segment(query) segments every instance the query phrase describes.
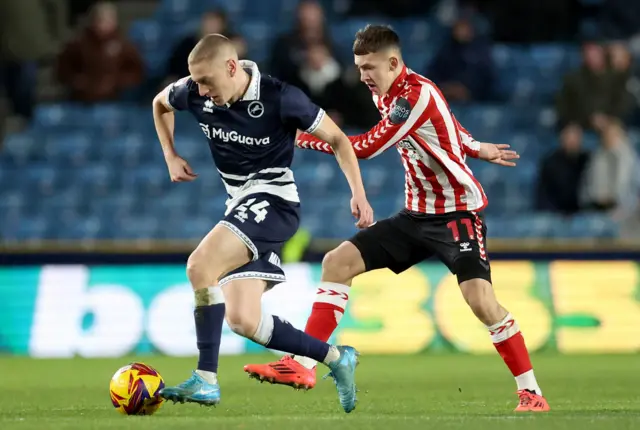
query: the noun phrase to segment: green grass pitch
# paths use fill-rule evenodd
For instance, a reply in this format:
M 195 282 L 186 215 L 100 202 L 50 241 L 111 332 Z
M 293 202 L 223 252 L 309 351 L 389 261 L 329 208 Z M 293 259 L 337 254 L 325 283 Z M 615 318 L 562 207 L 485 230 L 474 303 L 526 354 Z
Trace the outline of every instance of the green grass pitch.
M 517 415 L 511 411 L 516 405 L 515 382 L 498 356 L 438 355 L 425 354 L 412 356 L 363 356 L 356 376 L 360 388 L 358 408 L 350 414 L 344 414 L 339 405 L 333 382 L 319 378 L 316 388 L 306 393 L 282 386 L 273 386 L 248 379 L 241 368 L 244 363 L 268 360 L 274 356 L 246 356 L 222 357 L 220 365 L 223 402 L 216 408 L 206 408 L 191 404 L 165 404 L 155 415 L 147 417 L 126 417 L 118 414 L 109 403 L 108 385 L 111 375 L 122 365 L 134 360 L 146 362 L 159 370 L 168 384 L 178 383 L 188 376 L 195 360 L 191 358 L 133 357 L 114 359 L 41 360 L 5 357 L 0 358 L 0 429 L 191 429 L 239 429 L 368 429 L 474 429 L 546 429 L 617 429 L 640 429 L 640 356 L 571 356 L 545 355 L 533 356 L 537 375 L 553 410 L 549 414 Z

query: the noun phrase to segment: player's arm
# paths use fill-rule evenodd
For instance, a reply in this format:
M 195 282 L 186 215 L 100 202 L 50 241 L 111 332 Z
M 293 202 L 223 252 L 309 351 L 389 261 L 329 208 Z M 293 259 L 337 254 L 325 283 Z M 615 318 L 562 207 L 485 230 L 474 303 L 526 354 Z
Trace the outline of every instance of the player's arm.
M 348 137 L 358 159 L 369 159 L 375 157 L 405 138 L 421 126 L 429 118 L 426 110 L 430 96 L 428 90 L 414 88 L 399 96 L 389 115 L 366 133 Z M 308 133 L 302 133 L 298 138 L 296 143 L 299 147 L 312 149 L 327 153 L 333 153 L 331 146 L 327 143 Z
M 465 155 L 469 156 L 473 158 L 479 158 L 481 146 L 481 143 L 475 140 L 472 136 L 460 123 L 454 115 L 451 115 L 459 132 L 460 139 L 462 146 Z
M 328 115 L 325 114 L 317 128 L 310 134 L 322 141 L 327 142 L 335 156 L 340 167 L 346 177 L 352 192 L 353 197 L 352 204 L 352 212 L 354 216 L 359 216 L 361 220 L 356 224 L 361 228 L 369 226 L 373 221 L 373 212 L 366 198 L 365 192 L 358 161 L 350 140 Z
M 496 144 L 483 142 L 479 142 L 473 138 L 471 134 L 462 126 L 454 116 L 452 116 L 458 129 L 461 142 L 464 153 L 472 158 L 476 158 L 504 166 L 512 167 L 517 166 L 513 160 L 520 158 L 517 152 L 509 149 L 511 145 L 505 144 Z
M 373 211 L 367 200 L 357 159 L 349 139 L 326 113 L 311 101 L 302 91 L 295 87 L 285 84 L 282 89 L 281 108 L 281 117 L 284 123 L 293 126 L 297 130 L 304 130 L 311 135 L 317 136 L 320 140 L 325 141 L 335 154 L 341 169 L 346 177 L 352 192 L 351 209 L 354 216 L 358 218 L 357 226 L 361 228 L 367 227 L 373 223 Z
M 171 180 L 174 182 L 193 181 L 197 176 L 186 161 L 179 156 L 175 148 L 174 134 L 175 124 L 175 116 L 174 111 L 185 109 L 187 105 L 188 91 L 186 77 L 172 84 L 156 95 L 152 103 L 154 123 L 167 165 Z

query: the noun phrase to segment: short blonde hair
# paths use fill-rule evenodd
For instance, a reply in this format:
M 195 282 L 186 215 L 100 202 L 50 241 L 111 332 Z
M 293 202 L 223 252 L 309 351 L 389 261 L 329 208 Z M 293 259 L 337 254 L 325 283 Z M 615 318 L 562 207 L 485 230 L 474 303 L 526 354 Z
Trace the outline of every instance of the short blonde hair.
M 188 62 L 192 64 L 214 59 L 219 55 L 223 53 L 234 53 L 235 49 L 233 44 L 226 36 L 219 34 L 208 34 L 201 39 L 191 51 L 188 58 Z

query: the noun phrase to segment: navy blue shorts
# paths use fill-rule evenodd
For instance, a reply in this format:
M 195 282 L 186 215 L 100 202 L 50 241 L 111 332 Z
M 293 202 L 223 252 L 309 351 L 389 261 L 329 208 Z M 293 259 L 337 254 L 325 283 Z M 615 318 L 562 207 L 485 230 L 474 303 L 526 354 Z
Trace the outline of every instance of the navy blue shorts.
M 285 275 L 281 267 L 281 254 L 283 246 L 298 230 L 300 215 L 300 203 L 292 203 L 273 195 L 261 193 L 247 196 L 219 223 L 228 228 L 244 242 L 252 254 L 252 261 L 224 275 L 219 281 L 219 285 L 223 285 L 231 281 L 239 279 L 261 279 L 267 281 L 267 288 L 271 288 L 277 284 L 286 281 Z

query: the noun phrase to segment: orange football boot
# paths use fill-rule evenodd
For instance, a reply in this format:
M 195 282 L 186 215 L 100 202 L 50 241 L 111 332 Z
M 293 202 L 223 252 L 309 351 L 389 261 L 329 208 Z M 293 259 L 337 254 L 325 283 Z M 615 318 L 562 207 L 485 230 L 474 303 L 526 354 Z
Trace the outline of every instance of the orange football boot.
M 305 391 L 314 387 L 316 382 L 316 369 L 308 369 L 293 359 L 293 357 L 286 355 L 278 361 L 266 364 L 249 364 L 244 366 L 244 371 L 249 374 L 249 377 L 274 384 L 288 385 L 296 389 L 304 389 Z
M 519 403 L 514 412 L 546 412 L 550 410 L 549 405 L 547 401 L 544 397 L 533 392 L 525 389 L 526 390 L 519 390 L 517 393 L 519 397 Z

